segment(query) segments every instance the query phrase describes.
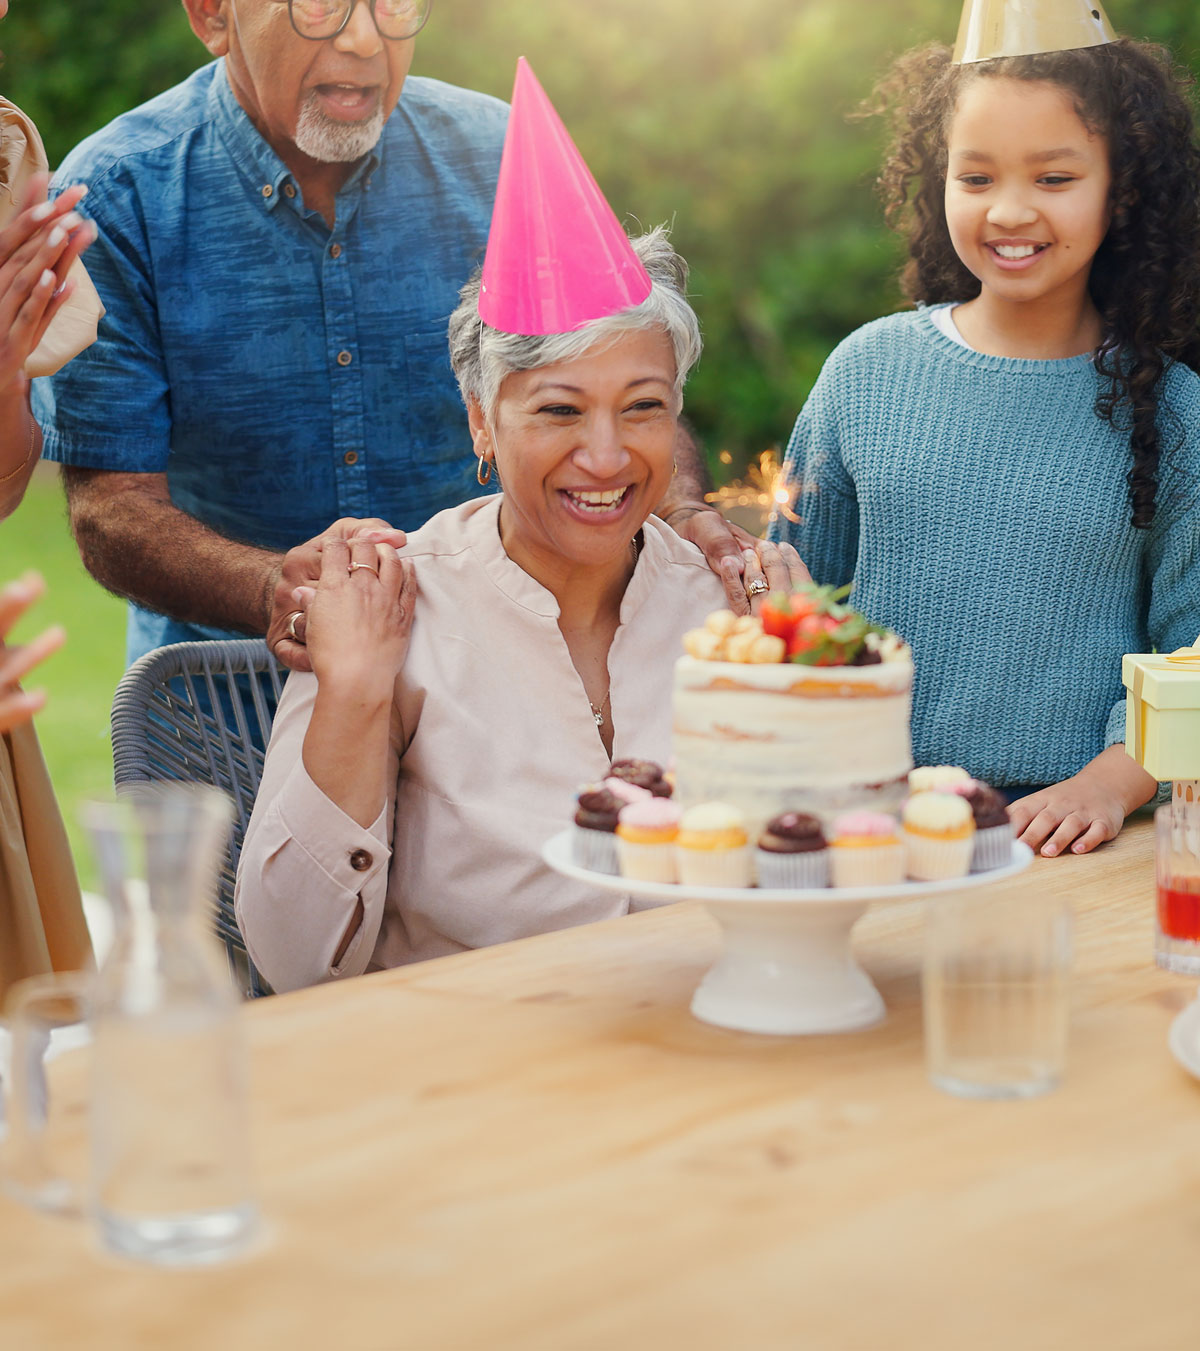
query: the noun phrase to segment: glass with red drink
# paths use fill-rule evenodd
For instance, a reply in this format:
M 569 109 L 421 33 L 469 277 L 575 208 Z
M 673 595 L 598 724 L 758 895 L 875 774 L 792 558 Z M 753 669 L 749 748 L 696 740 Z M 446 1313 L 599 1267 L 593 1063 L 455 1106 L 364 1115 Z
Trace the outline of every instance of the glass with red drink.
M 1200 803 L 1177 800 L 1156 810 L 1156 861 L 1157 907 L 1155 950 L 1157 965 L 1183 974 L 1200 975 Z

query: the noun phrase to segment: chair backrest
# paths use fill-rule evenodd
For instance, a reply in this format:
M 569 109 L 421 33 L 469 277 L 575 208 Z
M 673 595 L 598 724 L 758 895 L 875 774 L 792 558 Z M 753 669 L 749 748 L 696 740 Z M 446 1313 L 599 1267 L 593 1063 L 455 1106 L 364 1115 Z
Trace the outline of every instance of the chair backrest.
M 286 674 L 260 639 L 177 643 L 146 654 L 129 668 L 116 690 L 111 717 L 114 776 L 118 791 L 140 783 L 174 781 L 208 783 L 225 791 L 235 805 L 227 852 L 222 864 L 214 923 L 229 957 L 231 972 L 245 994 L 255 996 L 271 992 L 248 956 L 234 917 L 233 894 L 238 859 L 259 783 L 274 714 Z

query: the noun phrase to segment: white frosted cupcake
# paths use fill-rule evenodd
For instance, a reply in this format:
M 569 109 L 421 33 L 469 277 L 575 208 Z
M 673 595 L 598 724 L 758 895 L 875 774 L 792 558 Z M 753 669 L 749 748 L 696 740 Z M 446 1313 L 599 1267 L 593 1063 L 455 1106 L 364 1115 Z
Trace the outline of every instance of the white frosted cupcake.
M 679 832 L 681 809 L 667 798 L 648 796 L 625 805 L 620 811 L 616 831 L 616 846 L 621 874 L 630 878 L 656 882 L 675 882 L 677 874 L 675 842 Z
M 974 846 L 975 824 L 971 808 L 965 797 L 949 792 L 924 791 L 915 794 L 905 803 L 902 815 L 908 875 L 915 880 L 934 881 L 966 876 L 970 868 Z
M 965 769 L 953 766 L 942 765 L 940 766 L 926 766 L 914 768 L 908 775 L 908 784 L 910 793 L 914 794 L 927 791 L 953 791 L 956 785 L 969 785 L 972 781 L 971 777 Z
M 905 851 L 896 819 L 883 813 L 857 811 L 839 815 L 831 824 L 829 842 L 830 879 L 833 887 L 852 887 L 893 885 L 904 881 Z
M 753 883 L 753 852 L 749 845 L 743 816 L 737 809 L 723 803 L 707 803 L 692 807 L 683 813 L 676 843 L 676 855 L 679 883 L 712 887 L 750 887 Z

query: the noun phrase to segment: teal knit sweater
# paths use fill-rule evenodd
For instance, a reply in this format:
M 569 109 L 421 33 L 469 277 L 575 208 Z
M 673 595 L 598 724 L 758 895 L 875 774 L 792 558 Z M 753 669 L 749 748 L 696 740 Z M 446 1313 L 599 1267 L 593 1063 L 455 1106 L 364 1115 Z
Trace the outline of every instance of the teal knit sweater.
M 917 764 L 955 763 L 997 786 L 1059 782 L 1125 734 L 1121 654 L 1192 644 L 1200 630 L 1200 377 L 1178 365 L 1165 376 L 1160 418 L 1164 439 L 1155 522 L 1149 531 L 1132 529 L 1126 479 L 1132 463 L 1128 440 L 1093 412 L 1099 382 L 1090 356 L 1051 361 L 999 358 L 963 347 L 937 329 L 927 309 L 884 317 L 854 332 L 831 354 L 794 428 L 784 465 L 798 523 L 778 515 L 769 536 L 792 541 L 818 582 L 854 583 L 849 602 L 911 643 L 916 664 L 912 743 Z

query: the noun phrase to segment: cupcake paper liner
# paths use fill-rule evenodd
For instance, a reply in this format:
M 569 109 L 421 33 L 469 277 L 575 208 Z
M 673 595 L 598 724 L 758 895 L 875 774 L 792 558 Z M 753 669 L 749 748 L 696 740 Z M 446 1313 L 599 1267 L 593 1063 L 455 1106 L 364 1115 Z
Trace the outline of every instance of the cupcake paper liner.
M 572 850 L 573 859 L 577 866 L 596 872 L 617 876 L 619 870 L 616 846 L 616 837 L 614 833 L 575 826 L 573 835 Z
M 970 868 L 974 844 L 974 833 L 963 838 L 937 840 L 903 831 L 907 858 L 906 868 L 909 878 L 921 881 L 937 881 L 966 876 Z
M 1006 823 L 1001 825 L 976 831 L 970 869 L 972 873 L 987 871 L 1004 866 L 1011 861 L 1012 853 L 1013 830 L 1010 824 Z
M 828 848 L 818 850 L 784 853 L 760 849 L 756 850 L 755 863 L 759 887 L 764 888 L 801 889 L 821 888 L 829 885 L 830 866 Z
M 748 846 L 731 849 L 705 850 L 676 846 L 676 858 L 679 883 L 710 887 L 748 887 L 753 885 L 754 865 L 754 850 Z
M 675 883 L 677 876 L 676 851 L 673 839 L 657 843 L 631 842 L 618 835 L 616 839 L 616 851 L 622 876 L 643 881 Z
M 905 849 L 901 841 L 895 840 L 877 845 L 846 847 L 831 846 L 829 850 L 831 885 L 835 887 L 854 887 L 892 885 L 903 882 L 905 874 Z

